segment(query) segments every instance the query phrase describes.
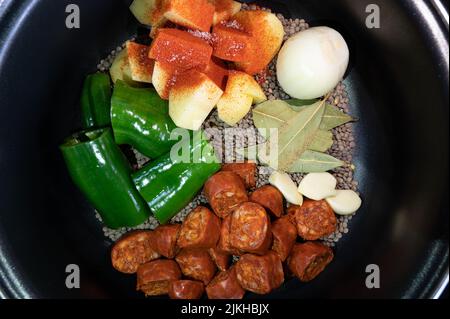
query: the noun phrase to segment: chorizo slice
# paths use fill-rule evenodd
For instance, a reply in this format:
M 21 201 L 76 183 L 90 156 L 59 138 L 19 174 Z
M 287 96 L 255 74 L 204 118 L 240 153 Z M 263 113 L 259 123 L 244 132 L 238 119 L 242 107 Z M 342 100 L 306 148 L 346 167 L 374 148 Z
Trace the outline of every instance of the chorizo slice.
M 200 299 L 204 292 L 204 285 L 202 282 L 189 280 L 178 280 L 176 281 L 172 281 L 169 285 L 169 289 L 168 294 L 171 299 L 191 300 Z
M 220 236 L 220 219 L 206 207 L 199 206 L 186 217 L 181 227 L 180 234 L 178 240 L 178 246 L 181 248 L 212 248 L 216 246 Z
M 324 245 L 317 242 L 309 242 L 302 244 L 296 244 L 293 248 L 287 263 L 291 272 L 303 282 L 307 282 L 312 280 L 318 276 L 334 258 L 334 255 L 332 249 Z
M 217 269 L 215 264 L 211 258 L 207 250 L 203 249 L 183 249 L 176 257 L 175 259 L 179 266 L 183 274 L 187 277 L 197 280 L 202 281 L 206 285 L 211 281 L 215 274 Z
M 273 238 L 272 250 L 277 253 L 283 263 L 289 255 L 292 248 L 296 241 L 298 235 L 296 227 L 292 223 L 288 217 L 289 216 L 285 216 L 272 223 L 271 227 Z
M 206 292 L 209 299 L 241 299 L 244 297 L 245 291 L 240 285 L 237 279 L 236 273 L 236 269 L 234 266 L 225 271 L 219 273 L 209 284 L 206 288 Z
M 246 290 L 259 294 L 269 294 L 274 289 L 279 287 L 284 280 L 284 275 L 281 261 L 277 255 L 271 252 L 263 256 L 248 254 L 242 256 L 236 264 L 236 273 L 239 284 Z
M 270 221 L 269 217 L 264 208 L 258 204 L 250 202 L 247 202 L 240 205 L 231 216 L 230 237 L 230 246 L 242 252 L 252 253 L 262 255 L 266 253 L 270 249 L 272 242 L 272 237 Z
M 232 247 L 230 242 L 231 222 L 231 214 L 223 219 L 220 232 L 220 237 L 219 242 L 217 247 L 220 251 L 236 256 L 238 256 L 242 254 L 236 249 Z
M 281 192 L 276 188 L 270 185 L 265 185 L 252 193 L 250 197 L 250 201 L 257 203 L 264 207 L 276 217 L 281 217 L 283 213 L 283 196 Z
M 308 200 L 304 202 L 302 206 L 291 206 L 288 210 L 288 214 L 296 226 L 298 235 L 304 239 L 313 241 L 329 235 L 336 231 L 337 223 L 336 217 L 331 207 L 325 200 L 317 201 Z
M 247 162 L 243 163 L 234 163 L 224 164 L 222 167 L 222 171 L 230 171 L 238 175 L 242 178 L 247 189 L 252 189 L 256 187 L 256 179 L 255 177 L 257 168 L 256 163 L 250 162 Z
M 231 260 L 231 255 L 228 253 L 224 252 L 220 249 L 216 247 L 217 248 L 210 248 L 208 251 L 212 259 L 215 263 L 217 267 L 220 271 L 225 271 L 229 268 Z
M 216 215 L 223 218 L 230 214 L 242 203 L 248 201 L 248 197 L 243 180 L 235 173 L 228 171 L 221 171 L 209 178 L 204 187 L 204 192 L 208 201 Z
M 272 270 L 272 288 L 275 289 L 279 288 L 284 282 L 285 277 L 284 274 L 283 266 L 282 261 L 278 255 L 274 251 L 270 251 L 268 254 L 271 260 Z
M 172 259 L 174 258 L 178 250 L 177 243 L 178 238 L 181 226 L 180 224 L 173 224 L 169 225 L 165 225 L 159 226 L 155 229 L 154 234 L 155 249 L 156 249 L 158 253 L 167 258 Z
M 159 258 L 160 254 L 155 250 L 154 243 L 154 233 L 150 231 L 135 231 L 125 235 L 114 244 L 111 251 L 111 259 L 113 267 L 120 272 L 128 274 L 136 273 L 139 265 L 146 263 Z
M 137 273 L 137 290 L 144 292 L 146 296 L 156 296 L 168 294 L 170 283 L 180 279 L 182 275 L 177 263 L 172 260 L 156 260 L 139 266 Z

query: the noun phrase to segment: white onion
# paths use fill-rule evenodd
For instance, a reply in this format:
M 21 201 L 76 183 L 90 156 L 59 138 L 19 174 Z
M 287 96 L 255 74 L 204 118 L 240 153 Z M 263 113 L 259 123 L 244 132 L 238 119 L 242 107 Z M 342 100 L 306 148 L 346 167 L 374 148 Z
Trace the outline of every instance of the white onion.
M 328 27 L 316 27 L 300 32 L 288 39 L 280 51 L 277 62 L 277 76 L 283 90 L 292 97 L 300 99 L 314 99 L 323 96 L 332 90 L 342 80 L 348 66 L 349 58 L 349 49 L 344 39 L 338 31 Z

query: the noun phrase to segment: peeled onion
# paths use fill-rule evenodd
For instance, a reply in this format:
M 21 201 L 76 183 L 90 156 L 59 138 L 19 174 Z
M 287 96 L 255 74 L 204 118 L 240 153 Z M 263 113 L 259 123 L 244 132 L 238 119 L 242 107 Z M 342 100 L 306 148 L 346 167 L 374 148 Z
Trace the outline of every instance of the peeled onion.
M 275 171 L 269 178 L 269 183 L 276 187 L 283 195 L 289 203 L 301 206 L 303 203 L 303 196 L 298 192 L 296 184 L 294 182 L 288 174 Z
M 315 27 L 300 32 L 288 39 L 280 51 L 277 62 L 277 76 L 283 90 L 291 96 L 300 99 L 315 99 L 323 96 L 335 88 L 342 79 L 348 66 L 349 58 L 349 50 L 346 42 L 339 32 L 329 27 Z
M 350 215 L 356 212 L 360 208 L 362 203 L 361 199 L 355 191 L 349 190 L 338 190 L 335 196 L 330 197 L 326 198 L 326 200 L 336 214 L 341 215 Z
M 303 178 L 299 186 L 298 191 L 303 195 L 313 200 L 319 201 L 336 194 L 336 189 L 337 181 L 335 177 L 329 173 L 310 173 Z

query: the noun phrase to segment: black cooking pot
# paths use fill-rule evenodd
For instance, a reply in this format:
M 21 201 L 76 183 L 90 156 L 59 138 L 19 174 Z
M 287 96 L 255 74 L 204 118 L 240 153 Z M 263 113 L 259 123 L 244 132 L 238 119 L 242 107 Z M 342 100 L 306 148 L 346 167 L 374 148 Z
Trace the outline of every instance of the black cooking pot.
M 336 259 L 318 279 L 306 285 L 292 279 L 269 296 L 277 298 L 328 297 L 399 298 L 438 297 L 448 281 L 449 221 L 448 217 L 449 67 L 448 24 L 448 7 L 438 0 L 423 1 L 415 0 L 278 0 L 257 2 L 289 17 L 303 17 L 313 25 L 326 25 L 336 28 L 344 35 L 350 46 L 352 59 L 346 81 L 351 98 L 352 113 L 360 119 L 356 126 L 358 147 L 356 153 L 357 176 L 364 202 L 363 207 L 351 223 L 350 231 L 336 247 Z M 114 48 L 136 32 L 137 23 L 127 8 L 130 1 L 95 0 L 23 1 L 2 0 L 0 4 L 0 109 L 2 118 L 0 130 L 0 296 L 16 298 L 67 298 L 142 297 L 135 290 L 135 279 L 118 273 L 111 267 L 109 259 L 110 242 L 103 236 L 101 224 L 95 219 L 93 210 L 70 180 L 58 149 L 61 140 L 79 127 L 79 95 L 84 76 L 95 70 L 98 62 Z M 78 4 L 81 14 L 81 29 L 66 29 L 66 6 L 72 3 Z M 77 264 L 81 271 L 81 289 L 68 289 L 65 284 L 68 264 Z M 381 277 L 380 289 L 368 289 L 365 283 L 367 265 L 379 265 Z M 367 6 L 374 3 L 379 6 L 381 15 L 380 28 L 368 28 L 365 23 Z

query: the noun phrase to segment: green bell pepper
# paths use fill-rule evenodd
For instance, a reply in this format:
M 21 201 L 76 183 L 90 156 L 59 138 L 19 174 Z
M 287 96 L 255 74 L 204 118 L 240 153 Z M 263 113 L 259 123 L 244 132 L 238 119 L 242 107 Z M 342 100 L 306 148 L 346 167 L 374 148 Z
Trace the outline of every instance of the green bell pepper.
M 181 148 L 188 150 L 189 160 L 183 162 L 173 158 L 170 153 L 162 156 L 132 175 L 134 181 L 137 188 L 155 216 L 162 224 L 166 223 L 190 202 L 201 189 L 208 178 L 218 171 L 221 167 L 212 147 L 204 137 L 202 132 L 194 132 L 193 141 L 180 141 Z
M 109 75 L 102 73 L 96 73 L 86 77 L 83 87 L 81 98 L 82 118 L 82 124 L 84 128 L 88 128 L 109 126 L 111 122 L 111 118 L 110 114 L 111 108 L 111 85 Z
M 117 81 L 115 85 L 111 102 L 112 106 L 111 110 L 112 124 L 115 139 L 118 144 L 128 144 L 132 146 L 140 152 L 150 158 L 156 158 L 170 151 L 171 147 L 178 141 L 171 140 L 171 133 L 176 127 L 169 115 L 167 101 L 162 100 L 154 89 L 142 88 L 135 88 L 128 86 L 124 81 Z
M 150 211 L 147 205 L 138 192 L 131 178 L 131 167 L 115 142 L 110 128 L 102 128 L 104 129 L 89 130 L 78 133 L 67 139 L 60 147 L 70 175 L 77 186 L 98 211 L 106 225 L 111 228 L 130 227 L 142 224 L 150 215 Z

